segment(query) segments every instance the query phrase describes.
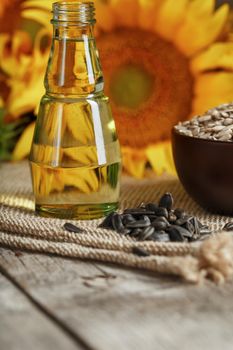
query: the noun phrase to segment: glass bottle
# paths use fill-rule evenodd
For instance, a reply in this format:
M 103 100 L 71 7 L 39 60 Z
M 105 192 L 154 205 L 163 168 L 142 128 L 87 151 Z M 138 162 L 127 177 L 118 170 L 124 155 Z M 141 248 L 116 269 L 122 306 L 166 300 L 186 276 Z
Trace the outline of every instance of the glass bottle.
M 119 196 L 119 184 L 121 168 L 120 152 L 119 145 L 108 99 L 103 92 L 103 77 L 93 32 L 95 20 L 95 11 L 93 2 L 64 2 L 53 3 L 53 37 L 51 51 L 45 78 L 45 86 L 46 92 L 41 101 L 34 134 L 30 157 L 31 172 L 37 213 L 44 216 L 64 218 L 91 219 L 98 218 L 106 215 L 117 208 Z

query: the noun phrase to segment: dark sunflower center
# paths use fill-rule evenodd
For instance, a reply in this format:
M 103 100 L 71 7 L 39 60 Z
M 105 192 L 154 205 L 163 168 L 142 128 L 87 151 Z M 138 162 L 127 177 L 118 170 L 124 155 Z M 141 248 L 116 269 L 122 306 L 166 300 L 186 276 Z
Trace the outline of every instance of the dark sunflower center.
M 101 35 L 98 39 L 98 46 L 100 50 L 100 55 L 104 73 L 106 93 L 110 98 L 112 103 L 113 112 L 116 122 L 119 137 L 122 145 L 134 147 L 144 147 L 170 137 L 171 128 L 179 121 L 187 118 L 191 111 L 193 92 L 193 79 L 189 67 L 189 61 L 172 43 L 168 42 L 155 33 L 135 28 L 135 29 L 118 28 L 111 32 Z
M 116 105 L 128 108 L 134 109 L 138 107 L 143 103 L 146 102 L 151 95 L 153 90 L 154 77 L 150 73 L 143 68 L 145 67 L 132 64 L 126 64 L 119 68 L 113 75 L 111 79 L 110 84 L 111 94 Z

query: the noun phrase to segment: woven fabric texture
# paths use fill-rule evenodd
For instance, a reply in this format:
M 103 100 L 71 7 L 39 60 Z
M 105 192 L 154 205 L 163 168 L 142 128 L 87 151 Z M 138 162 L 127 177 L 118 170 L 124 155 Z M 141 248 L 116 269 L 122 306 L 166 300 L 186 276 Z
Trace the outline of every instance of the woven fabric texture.
M 165 192 L 172 192 L 175 200 L 175 207 L 181 207 L 191 214 L 196 215 L 204 223 L 208 224 L 217 234 L 212 238 L 202 243 L 171 243 L 137 242 L 133 238 L 119 235 L 113 231 L 97 228 L 101 220 L 79 221 L 78 226 L 85 229 L 85 233 L 78 234 L 65 231 L 63 225 L 68 220 L 42 218 L 35 215 L 29 168 L 28 163 L 23 162 L 12 164 L 1 164 L 0 169 L 0 246 L 15 249 L 21 249 L 36 252 L 50 253 L 68 257 L 115 263 L 125 266 L 148 270 L 160 273 L 173 274 L 180 276 L 189 282 L 197 282 L 205 278 L 210 278 L 217 282 L 223 282 L 233 274 L 233 245 L 231 235 L 221 234 L 219 232 L 225 223 L 231 221 L 231 218 L 211 215 L 207 213 L 194 203 L 185 192 L 177 179 L 165 177 L 140 180 L 124 177 L 122 181 L 121 194 L 121 210 L 128 207 L 135 207 L 142 202 L 157 202 L 160 196 Z M 151 254 L 147 257 L 139 257 L 132 253 L 132 247 L 141 247 Z M 77 224 L 77 221 L 70 221 Z

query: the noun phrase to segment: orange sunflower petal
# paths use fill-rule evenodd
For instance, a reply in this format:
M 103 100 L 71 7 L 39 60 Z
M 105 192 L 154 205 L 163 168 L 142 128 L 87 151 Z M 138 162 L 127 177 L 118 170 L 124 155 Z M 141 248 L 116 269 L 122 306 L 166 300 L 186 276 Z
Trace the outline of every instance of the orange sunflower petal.
M 34 9 L 38 8 L 40 9 L 44 9 L 50 12 L 53 4 L 54 0 L 48 0 L 44 1 L 38 0 L 24 0 L 21 6 L 24 9 L 28 9 L 34 8 Z
M 191 1 L 189 0 L 189 7 L 188 12 L 189 12 L 193 15 L 194 13 L 196 17 L 201 16 L 206 16 L 211 15 L 214 9 L 215 5 L 215 0 L 195 0 Z
M 176 5 L 174 7 L 174 0 L 165 0 L 158 11 L 158 15 L 156 16 L 155 25 L 155 30 L 163 37 L 169 40 L 173 39 L 174 35 L 174 33 L 177 29 L 178 26 L 181 22 L 185 16 L 185 13 L 189 0 L 181 0 L 177 1 Z
M 193 114 L 197 114 L 205 112 L 209 108 L 213 107 L 221 103 L 233 101 L 233 73 L 225 72 L 219 73 L 208 73 L 200 75 L 196 81 L 194 89 L 195 97 L 193 103 Z
M 165 141 L 154 145 L 149 146 L 146 150 L 146 154 L 151 165 L 153 169 L 156 173 L 158 175 L 162 175 L 163 173 L 167 173 L 172 175 L 176 175 L 176 172 L 173 160 L 171 144 L 170 141 Z
M 20 64 L 14 62 L 19 66 L 19 70 L 13 75 L 9 78 L 8 83 L 11 88 L 11 91 L 7 103 L 9 112 L 16 118 L 20 115 L 24 113 L 28 112 L 32 110 L 37 110 L 40 99 L 44 92 L 44 86 L 43 82 L 44 78 L 44 74 L 47 63 L 48 57 L 48 50 L 41 54 L 39 47 L 41 41 L 44 35 L 48 33 L 46 29 L 42 29 L 37 35 L 35 43 L 35 47 L 32 56 L 24 56 L 20 57 Z
M 143 178 L 147 159 L 146 160 L 145 152 L 139 149 L 135 149 L 124 147 L 122 147 L 122 151 L 123 163 L 124 169 L 131 175 L 137 178 Z
M 1 109 L 4 105 L 4 102 L 1 96 L 0 97 L 0 107 Z
M 138 16 L 138 21 L 140 28 L 147 30 L 151 30 L 151 28 L 153 28 L 155 21 L 156 15 L 161 5 L 164 1 L 165 0 L 138 0 L 140 8 Z
M 111 3 L 106 3 L 105 1 L 101 0 L 97 0 L 95 4 L 96 8 L 97 29 L 97 30 L 101 29 L 107 32 L 112 30 L 114 28 L 115 24 L 115 17 L 113 9 L 111 5 Z
M 20 138 L 13 152 L 12 157 L 13 160 L 21 160 L 25 158 L 29 155 L 32 141 L 34 131 L 35 123 L 33 122 L 25 129 Z
M 50 20 L 51 18 L 51 13 L 38 9 L 26 9 L 22 11 L 22 17 L 27 19 L 32 20 L 39 23 L 48 28 L 51 28 Z
M 179 28 L 174 39 L 175 43 L 182 52 L 189 56 L 190 56 L 205 48 L 216 40 L 216 39 L 220 34 L 227 20 L 228 15 L 229 11 L 229 6 L 226 4 L 220 7 L 217 11 L 212 14 L 210 13 L 211 5 L 210 3 L 208 7 L 204 6 L 199 7 L 193 5 L 205 3 L 205 1 L 198 0 L 194 0 L 192 3 L 191 1 L 185 17 L 184 22 Z
M 116 22 L 118 26 L 135 27 L 138 21 L 139 9 L 139 7 L 138 0 L 112 0 L 111 3 L 112 4 L 114 13 L 116 17 Z
M 192 60 L 191 64 L 191 68 L 194 74 L 201 73 L 199 72 L 217 69 L 220 69 L 233 70 L 233 43 L 231 42 L 227 42 L 225 43 L 216 43 L 212 45 L 212 46 Z
M 54 1 L 52 0 L 40 1 L 42 0 L 27 0 L 22 2 L 21 7 L 21 15 L 22 17 L 39 23 L 51 30 L 52 30 L 52 27 L 50 23 L 52 5 Z
M 22 66 L 18 64 L 21 58 L 23 57 L 24 62 L 29 61 L 30 57 L 26 52 L 31 51 L 32 45 L 29 35 L 25 32 L 21 31 L 15 31 L 14 35 L 11 39 L 10 34 L 0 33 L 0 65 L 1 69 L 5 73 L 10 76 L 15 76 L 20 74 L 25 70 Z M 17 73 L 15 68 L 17 64 Z M 9 50 L 9 43 L 11 44 Z

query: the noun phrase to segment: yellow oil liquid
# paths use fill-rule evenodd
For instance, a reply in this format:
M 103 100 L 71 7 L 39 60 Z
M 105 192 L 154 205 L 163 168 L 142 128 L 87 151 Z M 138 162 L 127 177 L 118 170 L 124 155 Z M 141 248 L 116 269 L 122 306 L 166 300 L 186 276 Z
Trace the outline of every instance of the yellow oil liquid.
M 119 144 L 116 136 L 114 123 L 108 108 L 108 98 L 101 96 L 86 100 L 57 98 L 45 96 L 42 101 L 35 131 L 34 140 L 31 151 L 31 169 L 36 206 L 36 212 L 43 216 L 65 218 L 88 219 L 95 219 L 106 215 L 118 207 L 120 175 L 120 155 Z
M 120 168 L 119 163 L 111 164 L 98 167 L 62 168 L 55 168 L 31 163 L 32 169 L 34 188 L 36 191 L 36 211 L 45 216 L 56 216 L 62 218 L 92 219 L 101 217 L 118 208 L 119 186 L 118 177 Z

